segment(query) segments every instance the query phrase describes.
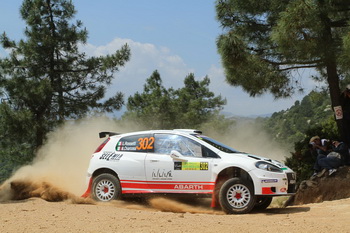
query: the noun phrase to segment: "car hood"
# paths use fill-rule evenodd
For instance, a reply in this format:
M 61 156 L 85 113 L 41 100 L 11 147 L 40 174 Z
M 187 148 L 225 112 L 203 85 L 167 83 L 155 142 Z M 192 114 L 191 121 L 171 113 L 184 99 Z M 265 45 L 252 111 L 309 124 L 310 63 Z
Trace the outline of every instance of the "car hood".
M 280 168 L 282 168 L 286 167 L 282 162 L 268 158 L 260 156 L 247 153 L 241 152 L 237 152 L 239 153 L 223 153 L 225 154 L 225 158 L 231 159 L 239 157 L 243 159 L 249 160 L 253 162 L 256 161 L 265 161 L 270 163 Z

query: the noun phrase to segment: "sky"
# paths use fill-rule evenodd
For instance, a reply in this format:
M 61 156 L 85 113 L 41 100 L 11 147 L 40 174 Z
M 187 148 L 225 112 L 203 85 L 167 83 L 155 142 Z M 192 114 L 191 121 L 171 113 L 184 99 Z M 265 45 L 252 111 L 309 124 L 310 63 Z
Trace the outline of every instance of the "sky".
M 104 55 L 113 53 L 123 45 L 127 43 L 131 50 L 131 60 L 115 74 L 115 79 L 107 91 L 107 96 L 111 96 L 116 92 L 124 93 L 125 99 L 137 92 L 142 92 L 147 78 L 157 69 L 160 74 L 165 88 L 182 88 L 184 79 L 190 73 L 194 73 L 196 80 L 201 80 L 206 76 L 210 77 L 211 83 L 209 87 L 216 95 L 220 95 L 228 101 L 223 111 L 237 116 L 254 116 L 271 114 L 291 107 L 297 100 L 301 100 L 304 94 L 296 94 L 292 98 L 277 100 L 270 94 L 252 98 L 240 88 L 231 86 L 226 83 L 223 68 L 216 47 L 216 39 L 223 31 L 216 19 L 215 6 L 215 0 L 81 0 L 72 0 L 77 12 L 75 19 L 81 20 L 89 33 L 87 43 L 81 49 L 89 55 L 94 56 Z M 23 0 L 0 0 L 0 33 L 6 32 L 8 37 L 16 41 L 25 38 L 23 32 L 26 25 L 20 17 L 19 10 Z M 301 75 L 301 81 L 306 90 L 306 95 L 312 88 L 312 84 L 307 77 L 311 74 L 305 70 Z M 6 56 L 6 51 L 0 49 L 0 57 Z

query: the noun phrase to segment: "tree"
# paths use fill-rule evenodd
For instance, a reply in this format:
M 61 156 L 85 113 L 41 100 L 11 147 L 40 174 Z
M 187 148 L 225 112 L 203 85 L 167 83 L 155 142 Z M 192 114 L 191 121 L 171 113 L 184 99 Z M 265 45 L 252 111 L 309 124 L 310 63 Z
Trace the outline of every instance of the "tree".
M 193 72 L 185 77 L 184 82 L 185 86 L 179 89 L 175 92 L 177 97 L 175 103 L 176 101 L 176 109 L 177 114 L 181 116 L 177 118 L 177 125 L 182 128 L 193 127 L 197 127 L 201 124 L 208 121 L 216 114 L 221 110 L 222 110 L 222 106 L 226 104 L 226 100 L 222 99 L 221 95 L 215 97 L 214 93 L 209 90 L 210 79 L 206 76 L 202 81 L 196 81 Z
M 6 134 L 20 137 L 24 130 L 35 136 L 26 138 L 35 149 L 41 146 L 47 133 L 66 119 L 73 119 L 81 117 L 92 110 L 99 111 L 110 111 L 121 108 L 123 101 L 123 95 L 119 93 L 109 99 L 102 101 L 106 88 L 111 82 L 114 77 L 114 73 L 129 60 L 130 52 L 128 46 L 124 45 L 121 49 L 110 55 L 97 57 L 88 57 L 85 53 L 79 52 L 79 45 L 86 43 L 87 31 L 82 25 L 81 21 L 72 22 L 76 12 L 71 1 L 67 0 L 24 0 L 20 10 L 21 16 L 27 25 L 25 32 L 26 40 L 14 41 L 9 39 L 4 31 L 0 39 L 3 47 L 11 51 L 9 56 L 0 60 L 0 88 L 10 98 L 8 102 L 2 103 L 1 114 L 3 118 L 4 125 L 8 124 L 14 126 L 26 122 L 27 128 L 23 128 L 20 132 L 3 132 Z
M 221 56 L 226 75 L 226 79 L 229 84 L 236 86 L 240 86 L 252 96 L 259 95 L 266 92 L 271 92 L 276 98 L 290 96 L 297 90 L 303 90 L 300 81 L 296 75 L 296 70 L 312 68 L 318 71 L 317 80 L 326 81 L 328 85 L 332 107 L 340 106 L 340 81 L 349 73 L 350 30 L 349 26 L 350 14 L 350 2 L 346 0 L 295 0 L 291 1 L 271 0 L 216 0 L 217 17 L 225 31 L 218 37 L 217 44 L 218 50 Z M 341 121 L 337 121 L 339 132 L 341 132 Z
M 128 98 L 127 109 L 123 116 L 124 119 L 132 120 L 139 123 L 144 128 L 155 129 L 159 128 L 163 129 L 167 129 L 171 128 L 175 119 L 176 113 L 174 109 L 173 102 L 173 89 L 166 89 L 162 84 L 162 80 L 158 71 L 156 69 L 152 74 L 146 81 L 144 88 L 143 93 L 138 92 Z
M 196 128 L 212 119 L 218 120 L 222 118 L 216 117 L 219 111 L 226 102 L 220 95 L 215 97 L 213 92 L 209 91 L 210 80 L 207 76 L 201 81 L 196 81 L 193 74 L 189 74 L 184 80 L 185 87 L 175 90 L 172 88 L 167 89 L 162 85 L 162 81 L 158 71 L 154 71 L 152 75 L 146 80 L 143 93 L 137 93 L 128 98 L 127 111 L 123 116 L 124 120 L 128 119 L 139 123 L 143 128 L 154 129 L 190 128 Z
M 16 111 L 12 110 L 8 104 L 2 103 L 0 106 L 0 183 L 4 181 L 12 172 L 15 169 L 19 166 L 27 163 L 32 160 L 35 148 L 32 143 L 35 139 L 32 134 L 30 130 L 27 130 L 32 128 L 30 120 L 28 121 L 30 114 L 28 111 Z M 6 101 L 3 98 L 2 101 Z

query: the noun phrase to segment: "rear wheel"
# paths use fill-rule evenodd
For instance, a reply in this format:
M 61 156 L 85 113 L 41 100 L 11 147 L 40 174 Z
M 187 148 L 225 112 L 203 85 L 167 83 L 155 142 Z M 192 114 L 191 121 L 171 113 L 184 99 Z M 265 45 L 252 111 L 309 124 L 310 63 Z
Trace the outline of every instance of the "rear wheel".
M 94 200 L 99 201 L 107 202 L 113 200 L 120 199 L 121 197 L 121 187 L 118 178 L 111 174 L 105 173 L 106 174 L 101 174 L 97 176 L 97 177 L 93 179 L 92 190 L 92 196 Z
M 256 202 L 254 208 L 256 210 L 264 210 L 271 204 L 273 197 L 260 196 L 262 197 L 257 197 Z
M 256 200 L 253 189 L 253 185 L 249 182 L 240 178 L 235 177 L 227 180 L 222 186 L 220 190 L 219 198 L 220 204 L 225 213 L 230 214 L 244 214 L 250 212 L 253 208 L 255 204 Z

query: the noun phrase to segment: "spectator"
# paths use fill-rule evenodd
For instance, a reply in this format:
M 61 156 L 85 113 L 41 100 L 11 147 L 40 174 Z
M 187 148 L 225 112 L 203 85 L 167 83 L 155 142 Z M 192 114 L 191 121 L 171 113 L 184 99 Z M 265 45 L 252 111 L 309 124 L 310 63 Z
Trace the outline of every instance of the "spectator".
M 309 143 L 312 149 L 316 151 L 318 156 L 319 154 L 326 155 L 330 152 L 329 144 L 329 140 L 325 139 L 321 139 L 319 136 L 315 136 L 310 139 Z
M 310 139 L 310 145 L 312 145 L 312 148 L 317 151 L 317 156 L 316 161 L 314 165 L 314 169 L 315 171 L 313 175 L 314 176 L 322 176 L 328 169 L 328 174 L 329 176 L 336 172 L 338 167 L 342 165 L 342 160 L 341 155 L 339 152 L 335 151 L 331 150 L 328 146 L 329 140 L 324 140 L 326 139 L 321 140 L 319 136 L 315 136 Z M 341 147 L 338 146 L 342 145 L 338 142 L 332 145 L 335 147 L 333 148 L 338 150 L 339 151 Z
M 333 147 L 332 151 L 339 153 L 341 156 L 341 165 L 350 165 L 350 158 L 348 146 L 345 143 L 337 141 L 333 141 L 332 143 Z

